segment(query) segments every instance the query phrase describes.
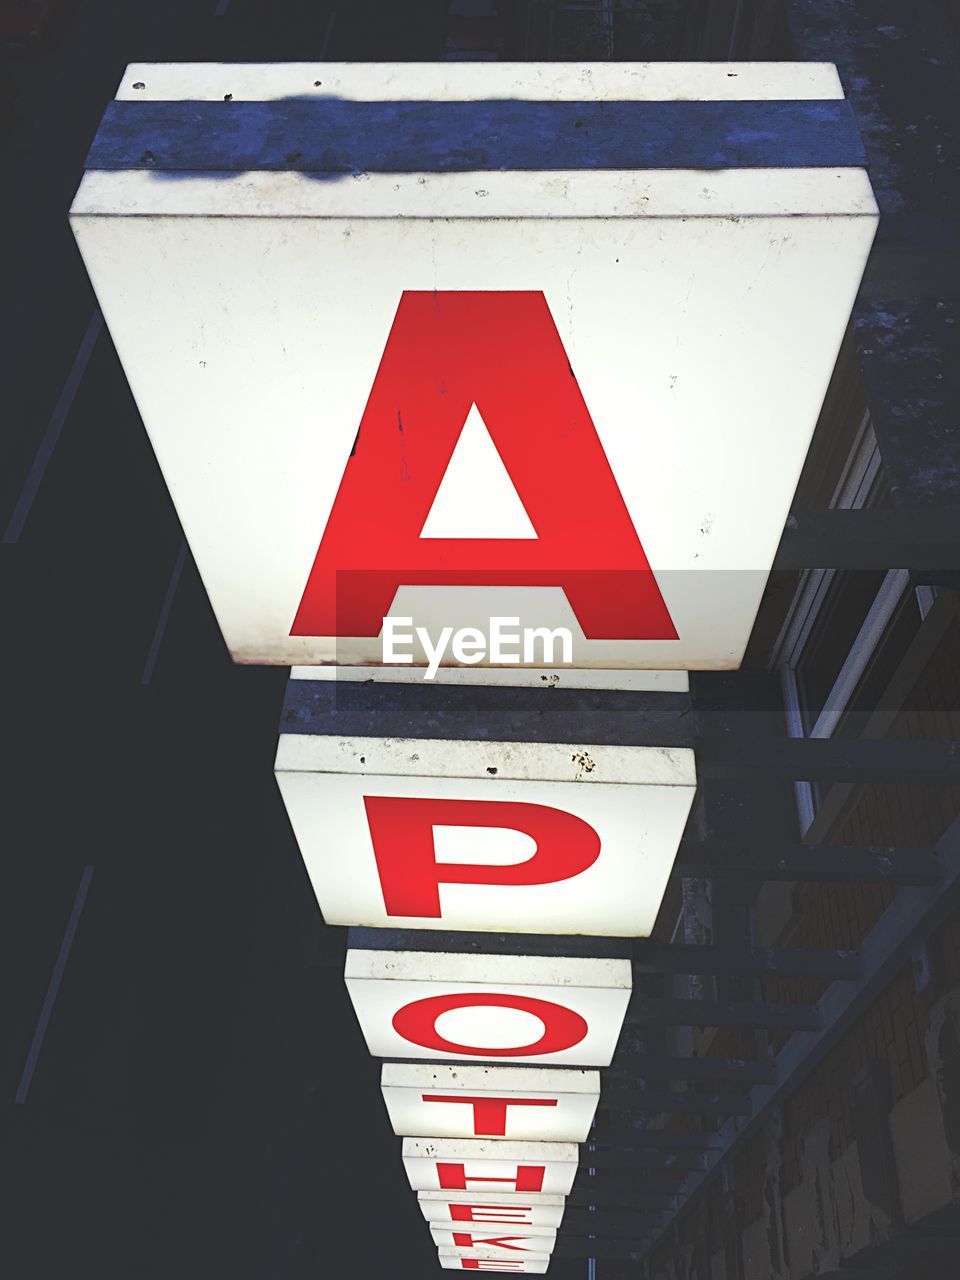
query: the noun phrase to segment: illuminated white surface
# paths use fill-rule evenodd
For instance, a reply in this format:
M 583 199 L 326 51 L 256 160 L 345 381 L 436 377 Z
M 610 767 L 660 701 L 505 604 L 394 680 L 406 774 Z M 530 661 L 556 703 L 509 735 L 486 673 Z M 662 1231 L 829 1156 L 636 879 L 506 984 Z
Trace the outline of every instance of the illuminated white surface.
M 465 1256 L 488 1257 L 509 1257 L 520 1253 L 545 1254 L 552 1253 L 556 1238 L 556 1230 L 551 1228 L 521 1231 L 514 1228 L 504 1227 L 496 1228 L 464 1225 L 457 1228 L 430 1226 L 432 1238 L 439 1248 L 460 1253 Z M 502 1240 L 503 1244 L 495 1243 Z
M 537 536 L 478 410 L 475 403 L 468 412 L 460 436 L 421 531 L 422 538 L 464 538 L 487 537 L 528 539 Z
M 538 1186 L 547 1195 L 565 1195 L 569 1193 L 578 1167 L 579 1151 L 577 1144 L 420 1138 L 403 1138 L 402 1158 L 411 1186 L 415 1191 L 478 1190 L 507 1191 L 529 1196 Z
M 276 761 L 277 781 L 323 916 L 328 924 L 645 937 L 653 929 L 695 792 L 694 753 L 685 749 L 330 737 L 282 734 Z M 502 805 L 544 806 L 549 816 L 530 808 L 504 809 L 502 825 L 489 827 L 449 826 L 442 817 L 424 833 L 421 843 L 437 866 L 430 872 L 439 885 L 439 916 L 435 900 L 415 903 L 421 914 L 406 914 L 384 890 L 381 868 L 388 857 L 394 876 L 407 876 L 399 864 L 413 854 L 411 842 L 391 833 L 397 826 L 383 798 L 482 802 L 477 811 L 457 811 L 458 822 L 494 820 Z M 540 853 L 543 884 L 444 883 L 452 865 L 465 862 L 484 867 L 525 862 Z M 572 815 L 577 832 L 599 841 L 599 857 L 572 875 L 560 855 L 570 840 L 565 815 Z M 538 844 L 515 823 L 538 822 L 548 816 L 552 835 Z M 378 804 L 376 850 L 369 804 Z M 496 872 L 480 871 L 479 877 L 496 879 Z
M 491 1271 L 513 1273 L 545 1273 L 549 1267 L 550 1255 L 527 1256 L 520 1261 L 504 1258 L 496 1259 L 469 1258 L 459 1253 L 440 1250 L 438 1254 L 442 1269 Z
M 613 959 L 347 950 L 345 982 L 369 1050 L 376 1057 L 478 1062 L 492 1061 L 499 1065 L 529 1062 L 545 1065 L 602 1066 L 610 1063 L 623 1022 L 632 984 L 630 961 Z M 415 1015 L 424 1027 L 447 1040 L 446 1047 L 436 1048 L 398 1033 L 393 1021 Z M 541 1041 L 545 1034 L 563 1045 L 579 1036 L 570 1046 L 523 1052 Z M 457 1007 L 435 1015 L 433 1011 L 443 1001 Z M 542 1010 L 549 1025 L 526 1007 Z M 469 1053 L 454 1049 L 453 1045 L 477 1050 Z
M 536 781 L 692 787 L 696 784 L 694 752 L 686 748 L 480 741 L 463 739 L 395 738 L 281 734 L 276 763 L 278 771 L 348 773 L 360 776 L 383 775 L 417 778 L 429 771 L 430 778 L 482 779 L 494 768 L 498 779 Z
M 585 640 L 563 592 L 550 586 L 491 590 L 401 586 L 389 611 L 430 624 L 475 625 L 478 617 L 520 611 L 524 625 L 568 626 L 574 632 L 576 664 L 587 667 L 713 668 L 737 665 L 744 649 L 853 302 L 876 224 L 876 207 L 861 169 L 505 173 L 364 175 L 364 181 L 321 182 L 300 173 L 251 172 L 223 181 L 137 170 L 89 173 L 71 211 L 78 243 L 229 648 L 240 662 L 377 664 L 383 656 L 376 637 L 290 636 L 290 630 L 403 291 L 542 291 L 633 524 L 680 635 L 679 640 Z M 359 98 L 530 96 L 534 98 L 741 100 L 840 97 L 833 67 L 777 64 L 489 68 L 395 66 L 315 67 L 138 67 L 127 69 L 121 98 L 276 98 L 312 92 Z
M 521 218 L 538 217 L 579 222 L 601 215 L 617 219 L 685 217 L 698 197 L 708 207 L 695 212 L 715 218 L 742 217 L 780 219 L 799 207 L 815 206 L 820 217 L 869 216 L 877 212 L 870 185 L 861 169 L 643 170 L 572 170 L 540 172 L 486 171 L 479 189 L 473 173 L 365 174 L 362 208 L 348 185 L 318 183 L 312 175 L 288 171 L 253 171 L 231 178 L 228 192 L 218 182 L 198 187 L 175 182 L 158 186 L 155 175 L 147 170 L 90 171 L 83 177 L 72 211 L 78 217 L 101 216 L 110 207 L 116 216 L 133 215 L 146 204 L 152 217 L 246 216 L 257 218 Z
M 689 678 L 685 671 L 614 671 L 567 668 L 545 668 L 531 669 L 508 667 L 470 668 L 440 667 L 434 678 L 434 684 L 470 684 L 512 687 L 615 689 L 641 691 L 688 692 Z M 293 680 L 334 680 L 357 682 L 373 680 L 391 683 L 421 683 L 423 675 L 422 670 L 408 666 L 369 668 L 328 666 L 300 667 L 294 666 L 289 674 Z
M 381 1089 L 394 1132 L 403 1136 L 464 1137 L 493 1136 L 516 1140 L 577 1142 L 586 1141 L 600 1096 L 599 1072 L 532 1068 L 400 1063 L 386 1063 L 381 1071 Z M 496 1130 L 480 1128 L 485 1120 L 492 1120 Z
M 421 1211 L 428 1222 L 448 1225 L 452 1223 L 488 1225 L 560 1227 L 562 1221 L 566 1197 L 545 1193 L 525 1194 L 508 1191 L 501 1192 L 479 1191 L 417 1191 L 417 1199 Z
M 412 99 L 449 100 L 520 98 L 527 100 L 578 100 L 585 97 L 606 100 L 728 99 L 840 99 L 844 94 L 834 65 L 827 63 L 801 62 L 619 63 L 601 62 L 569 64 L 523 62 L 364 64 L 336 62 L 306 63 L 138 63 L 128 65 L 117 92 L 117 100 L 164 101 L 174 100 L 219 101 L 229 92 L 234 101 L 333 96 L 367 101 Z

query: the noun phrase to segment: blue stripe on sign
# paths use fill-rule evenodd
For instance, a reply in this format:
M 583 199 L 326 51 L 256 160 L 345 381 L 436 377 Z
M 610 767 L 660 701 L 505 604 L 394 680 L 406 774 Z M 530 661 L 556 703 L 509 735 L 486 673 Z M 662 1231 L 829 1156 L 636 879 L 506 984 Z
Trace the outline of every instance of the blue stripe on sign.
M 577 741 L 611 745 L 694 747 L 690 694 L 600 690 L 487 687 L 324 680 L 320 681 L 289 679 L 279 726 L 281 734 L 387 738 L 554 743 L 569 741 L 572 726 L 576 726 Z
M 332 99 L 261 102 L 113 102 L 108 107 L 86 164 L 92 169 L 146 168 L 158 171 L 231 172 L 251 170 L 289 170 L 324 176 L 366 172 L 433 172 L 511 170 L 606 170 L 834 167 L 862 167 L 866 160 L 850 106 L 845 100 L 670 102 L 356 102 Z

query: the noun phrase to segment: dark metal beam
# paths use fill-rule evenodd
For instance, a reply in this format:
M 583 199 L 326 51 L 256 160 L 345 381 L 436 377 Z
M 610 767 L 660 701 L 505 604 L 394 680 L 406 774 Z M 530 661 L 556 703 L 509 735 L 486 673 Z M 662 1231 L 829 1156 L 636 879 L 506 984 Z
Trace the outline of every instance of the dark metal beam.
M 631 1215 L 620 1212 L 612 1212 L 599 1209 L 592 1211 L 585 1209 L 567 1208 L 564 1212 L 560 1230 L 576 1236 L 601 1233 L 614 1237 L 634 1238 L 645 1233 L 656 1223 L 656 1219 L 649 1214 L 643 1215 Z
M 911 885 L 935 883 L 940 875 L 939 862 L 930 850 L 907 848 L 874 848 L 843 846 L 817 846 L 768 844 L 752 847 L 710 841 L 700 842 L 685 839 L 680 845 L 674 871 L 683 876 L 716 878 L 739 877 L 770 881 L 815 881 L 823 883 L 875 882 Z
M 929 937 L 960 903 L 960 819 L 956 819 L 938 843 L 937 850 L 943 869 L 943 879 L 938 885 L 903 890 L 869 933 L 860 948 L 863 976 L 856 982 L 833 983 L 817 1003 L 822 1020 L 820 1030 L 795 1033 L 777 1056 L 775 1084 L 755 1087 L 751 1095 L 753 1113 L 747 1122 L 728 1121 L 719 1132 L 724 1144 L 723 1153 L 706 1152 L 706 1172 L 691 1174 L 686 1180 L 677 1208 L 664 1213 L 654 1248 L 661 1243 L 723 1166 L 757 1134 L 772 1112 L 794 1092 L 910 961 L 912 948 Z
M 897 1259 L 914 1259 L 929 1258 L 957 1263 L 960 1258 L 960 1239 L 957 1235 L 938 1233 L 920 1234 L 909 1232 L 893 1237 L 887 1244 L 888 1251 Z
M 685 1057 L 660 1057 L 649 1055 L 630 1056 L 622 1068 L 615 1058 L 615 1065 L 603 1073 L 603 1081 L 615 1088 L 627 1085 L 635 1085 L 638 1080 L 677 1081 L 710 1081 L 745 1085 L 774 1083 L 776 1076 L 774 1064 L 753 1060 L 720 1059 Z
M 581 1144 L 581 1163 L 595 1164 L 595 1157 L 609 1151 L 627 1154 L 642 1148 L 649 1149 L 700 1151 L 719 1148 L 719 1139 L 715 1133 L 657 1128 L 622 1128 L 619 1132 L 619 1140 L 613 1144 L 605 1144 L 598 1138 L 598 1145 L 591 1150 L 591 1144 Z
M 670 1164 L 665 1164 L 661 1158 L 642 1151 L 629 1165 L 583 1165 L 577 1175 L 576 1186 L 582 1189 L 597 1186 L 620 1197 L 623 1192 L 630 1194 L 640 1193 L 658 1196 L 674 1196 L 678 1184 L 685 1180 L 687 1173 L 703 1169 L 703 1160 L 699 1157 L 680 1156 Z M 596 1174 L 590 1174 L 590 1169 L 594 1169 Z
M 637 1224 L 632 1226 L 625 1224 L 611 1227 L 598 1223 L 591 1224 L 588 1220 L 569 1225 L 565 1214 L 564 1220 L 558 1231 L 558 1240 L 577 1240 L 602 1239 L 614 1242 L 617 1247 L 630 1248 L 651 1241 L 657 1227 L 655 1223 Z
M 627 1023 L 658 1024 L 701 1027 L 733 1027 L 774 1030 L 817 1029 L 820 1021 L 816 1009 L 808 1005 L 741 1001 L 723 1001 L 677 998 L 656 998 L 633 994 L 628 1008 Z
M 648 1233 L 634 1241 L 617 1242 L 599 1238 L 578 1238 L 565 1236 L 561 1233 L 557 1237 L 553 1255 L 557 1257 L 606 1258 L 639 1262 L 641 1255 L 638 1248 L 651 1238 Z
M 705 779 L 784 778 L 809 781 L 917 783 L 932 785 L 954 786 L 960 776 L 960 742 L 952 740 L 803 738 L 754 737 L 744 734 L 722 738 L 703 737 L 697 745 L 698 776 Z
M 859 974 L 859 960 L 854 951 L 707 946 L 665 943 L 644 939 L 634 942 L 634 971 L 706 975 L 710 974 L 845 979 L 856 978 Z
M 600 1101 L 600 1113 L 609 1112 L 615 1117 L 621 1113 L 660 1114 L 664 1113 L 741 1115 L 750 1114 L 749 1101 L 745 1095 L 661 1090 L 621 1090 L 603 1088 Z
M 926 508 L 840 509 L 806 510 L 791 513 L 775 559 L 775 568 L 784 570 L 823 569 L 874 570 L 878 569 L 953 570 L 957 569 L 957 530 L 960 526 L 960 509 L 940 506 Z
M 820 1271 L 810 1273 L 804 1280 L 901 1280 L 903 1273 L 894 1268 L 877 1268 L 843 1267 L 841 1270 Z
M 693 1151 L 686 1149 L 674 1151 L 655 1150 L 645 1151 L 626 1148 L 589 1151 L 581 1143 L 580 1164 L 582 1168 L 592 1168 L 599 1171 L 616 1170 L 641 1170 L 658 1172 L 695 1171 L 705 1168 L 703 1152 L 708 1149 L 708 1143 L 701 1143 Z
M 600 1210 L 616 1211 L 620 1214 L 646 1214 L 667 1209 L 677 1201 L 673 1191 L 623 1191 L 613 1187 L 593 1184 L 593 1179 L 588 1179 L 587 1184 L 577 1183 L 567 1197 L 567 1211 L 595 1207 Z

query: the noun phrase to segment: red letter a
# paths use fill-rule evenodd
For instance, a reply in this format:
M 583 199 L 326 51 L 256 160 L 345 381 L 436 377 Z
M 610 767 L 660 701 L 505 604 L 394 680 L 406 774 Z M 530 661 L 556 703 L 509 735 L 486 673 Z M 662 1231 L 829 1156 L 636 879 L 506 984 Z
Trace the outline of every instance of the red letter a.
M 311 572 L 290 634 L 376 637 L 400 585 L 561 587 L 587 639 L 677 639 L 677 635 L 590 416 L 542 292 L 404 292 Z M 470 410 L 475 403 L 533 527 L 537 538 L 421 538 L 421 533 Z

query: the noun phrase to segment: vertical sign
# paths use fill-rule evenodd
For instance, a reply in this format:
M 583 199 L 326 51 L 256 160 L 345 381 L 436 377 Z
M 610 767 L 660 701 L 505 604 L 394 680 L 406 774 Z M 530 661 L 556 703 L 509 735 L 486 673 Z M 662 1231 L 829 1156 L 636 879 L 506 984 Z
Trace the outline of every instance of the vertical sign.
M 878 221 L 861 144 L 833 67 L 754 65 L 591 66 L 588 83 L 578 65 L 450 66 L 279 67 L 130 67 L 102 122 L 70 214 L 73 230 L 229 648 L 240 662 L 420 665 L 683 669 L 737 666 L 747 642 Z
M 594 1066 L 610 1063 L 623 1021 L 631 989 L 631 968 L 628 960 L 347 950 L 346 984 L 370 1052 L 380 1057 Z
M 599 1072 L 505 1067 L 400 1063 L 385 1063 L 381 1075 L 381 1089 L 395 1134 L 409 1136 L 509 1138 L 519 1140 L 582 1142 L 587 1139 L 599 1099 L 600 1083 Z
M 393 736 L 353 738 L 337 732 L 333 714 L 319 725 L 326 733 L 289 732 L 305 723 L 294 718 L 281 736 L 276 765 L 277 780 L 326 922 L 402 928 L 646 936 L 653 928 L 694 795 L 696 780 L 693 750 L 681 747 L 528 742 L 492 743 Z M 290 709 L 305 705 L 318 688 L 305 682 L 291 682 Z M 351 688 L 339 692 L 341 708 L 351 705 Z
M 386 682 L 397 673 L 521 671 L 620 672 L 734 668 L 742 659 L 878 221 L 862 148 L 833 67 L 722 65 L 483 67 L 330 67 L 131 67 L 106 113 L 70 214 L 77 241 L 230 651 L 238 661 L 357 667 Z M 639 936 L 652 932 L 697 782 L 691 751 L 665 734 L 672 703 L 621 705 L 627 732 L 546 741 L 544 702 L 495 739 L 487 722 L 454 734 L 458 712 L 437 699 L 426 708 L 435 738 L 412 726 L 387 728 L 359 684 L 319 729 L 303 689 L 285 706 L 277 779 L 326 921 L 388 929 Z M 533 955 L 350 949 L 345 981 L 371 1054 L 408 1060 L 383 1067 L 382 1095 L 444 1270 L 544 1273 L 599 1098 L 597 1068 L 611 1062 L 631 992 L 628 960 Z
M 528 1195 L 541 1193 L 565 1195 L 569 1193 L 578 1166 L 579 1154 L 576 1144 L 444 1139 L 404 1138 L 403 1143 L 403 1162 L 412 1188 L 417 1191 L 476 1191 L 491 1190 Z

